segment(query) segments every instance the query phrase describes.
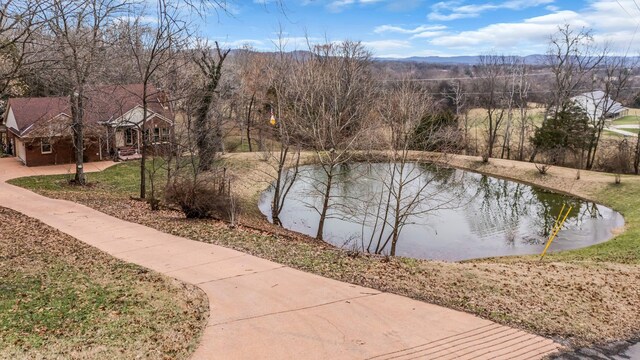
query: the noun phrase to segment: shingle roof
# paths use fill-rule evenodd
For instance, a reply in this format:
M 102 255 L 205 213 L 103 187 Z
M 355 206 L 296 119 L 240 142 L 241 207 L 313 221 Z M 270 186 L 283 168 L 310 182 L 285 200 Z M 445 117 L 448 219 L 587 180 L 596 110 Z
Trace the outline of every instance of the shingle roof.
M 127 85 L 101 86 L 86 92 L 86 98 L 84 120 L 86 125 L 93 125 L 103 122 L 113 121 L 137 106 L 142 106 L 143 84 Z M 71 115 L 69 97 L 47 97 L 45 98 L 11 98 L 8 103 L 7 109 L 11 108 L 14 114 L 18 128 L 13 131 L 23 136 L 29 133 L 36 123 L 49 120 L 61 114 Z M 147 94 L 148 110 L 172 120 L 172 113 L 165 100 L 165 93 L 152 86 L 147 86 Z
M 102 86 L 88 93 L 87 97 L 91 99 L 87 107 L 86 117 L 88 122 L 108 122 L 118 118 L 130 110 L 138 106 L 142 106 L 142 100 L 144 88 L 143 84 L 133 84 L 129 85 Z M 166 103 L 164 92 L 152 86 L 147 86 L 147 103 L 148 109 L 169 119 L 172 119 L 172 114 Z
M 65 97 L 47 97 L 45 98 L 13 98 L 9 99 L 7 109 L 11 109 L 15 117 L 18 128 L 13 130 L 19 134 L 25 132 L 36 123 L 43 120 L 48 120 L 63 113 L 70 114 L 69 98 Z

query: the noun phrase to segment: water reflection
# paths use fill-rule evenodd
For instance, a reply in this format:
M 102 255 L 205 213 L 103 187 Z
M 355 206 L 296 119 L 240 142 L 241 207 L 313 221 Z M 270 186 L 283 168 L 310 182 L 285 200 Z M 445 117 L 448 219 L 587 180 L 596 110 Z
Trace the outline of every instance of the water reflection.
M 325 228 L 325 240 L 337 246 L 356 250 L 373 252 L 382 246 L 380 253 L 388 253 L 391 249 L 389 239 L 393 234 L 390 217 L 400 209 L 405 209 L 410 199 L 419 199 L 419 204 L 412 208 L 398 237 L 396 254 L 401 256 L 445 260 L 458 260 L 494 256 L 540 253 L 564 204 L 573 208 L 566 220 L 566 225 L 552 245 L 550 251 L 578 248 L 605 241 L 611 237 L 611 229 L 624 225 L 621 215 L 604 206 L 522 184 L 469 172 L 426 164 L 412 164 L 402 171 L 403 179 L 391 164 L 348 164 L 339 169 L 335 187 L 330 200 L 332 204 Z M 322 195 L 322 184 L 326 178 L 326 173 L 316 166 L 304 166 L 300 178 L 293 188 L 280 217 L 285 227 L 312 236 L 316 234 Z M 271 193 L 266 191 L 259 205 L 263 213 L 269 217 Z M 400 203 L 387 200 L 397 194 L 400 184 L 404 185 Z

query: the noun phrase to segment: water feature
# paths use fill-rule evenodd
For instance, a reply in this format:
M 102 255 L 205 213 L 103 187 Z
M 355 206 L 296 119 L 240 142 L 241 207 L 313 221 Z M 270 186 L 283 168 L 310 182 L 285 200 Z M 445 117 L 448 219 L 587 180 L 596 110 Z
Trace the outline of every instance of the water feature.
M 584 247 L 606 241 L 612 237 L 612 230 L 624 226 L 623 216 L 602 205 L 523 184 L 466 171 L 425 164 L 405 164 L 404 168 L 396 164 L 379 163 L 343 165 L 337 170 L 324 232 L 324 240 L 338 247 L 354 250 L 388 254 L 391 246 L 389 240 L 394 222 L 390 221 L 397 214 L 406 214 L 397 242 L 396 255 L 424 259 L 448 260 L 452 261 L 495 256 L 540 254 L 559 214 L 564 205 L 573 207 L 564 226 L 550 248 L 550 252 Z M 280 217 L 284 227 L 311 236 L 316 236 L 323 189 L 327 176 L 325 171 L 318 165 L 303 166 L 298 179 L 291 189 Z M 274 191 L 268 189 L 260 199 L 259 208 L 270 220 L 270 206 Z

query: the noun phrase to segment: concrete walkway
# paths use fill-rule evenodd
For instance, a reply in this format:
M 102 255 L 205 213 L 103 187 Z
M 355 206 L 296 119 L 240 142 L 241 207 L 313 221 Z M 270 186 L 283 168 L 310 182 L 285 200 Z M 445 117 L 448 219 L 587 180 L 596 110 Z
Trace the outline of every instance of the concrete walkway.
M 556 351 L 560 346 L 551 340 L 488 321 L 469 314 L 391 294 L 320 277 L 226 248 L 169 235 L 144 226 L 127 222 L 73 202 L 50 199 L 5 183 L 10 178 L 41 174 L 68 173 L 69 166 L 26 168 L 12 159 L 0 159 L 0 206 L 7 207 L 39 220 L 116 257 L 199 286 L 206 292 L 210 302 L 211 315 L 194 359 L 538 359 Z M 86 164 L 86 171 L 98 171 L 113 164 L 105 163 Z
M 624 130 L 628 127 L 618 126 L 612 126 L 605 128 L 605 129 L 611 132 L 615 133 L 629 137 L 638 137 L 638 134 L 633 132 L 628 131 Z M 632 129 L 634 128 L 629 128 Z

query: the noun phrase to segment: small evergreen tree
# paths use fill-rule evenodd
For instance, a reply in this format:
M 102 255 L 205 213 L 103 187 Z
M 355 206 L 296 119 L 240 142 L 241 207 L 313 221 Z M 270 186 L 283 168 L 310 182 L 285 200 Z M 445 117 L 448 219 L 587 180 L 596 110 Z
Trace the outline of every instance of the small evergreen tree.
M 587 114 L 583 109 L 573 102 L 565 103 L 555 117 L 550 117 L 540 128 L 536 129 L 534 136 L 531 138 L 531 142 L 539 151 L 546 152 L 549 156 L 549 161 L 554 164 L 558 164 L 564 162 L 564 158 L 567 151 L 575 153 L 579 153 L 587 148 L 590 140 L 595 134 L 594 129 L 589 126 L 589 118 Z

